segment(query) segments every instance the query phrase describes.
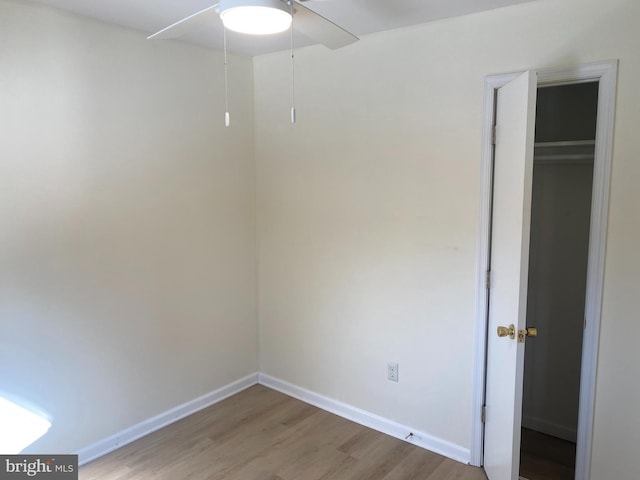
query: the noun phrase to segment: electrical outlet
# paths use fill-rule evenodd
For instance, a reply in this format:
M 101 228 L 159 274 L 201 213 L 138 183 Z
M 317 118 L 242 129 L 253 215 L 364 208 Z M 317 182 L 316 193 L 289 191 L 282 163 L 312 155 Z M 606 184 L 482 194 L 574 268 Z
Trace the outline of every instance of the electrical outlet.
M 399 380 L 399 376 L 398 363 L 393 362 L 389 362 L 388 365 L 388 380 L 398 382 Z

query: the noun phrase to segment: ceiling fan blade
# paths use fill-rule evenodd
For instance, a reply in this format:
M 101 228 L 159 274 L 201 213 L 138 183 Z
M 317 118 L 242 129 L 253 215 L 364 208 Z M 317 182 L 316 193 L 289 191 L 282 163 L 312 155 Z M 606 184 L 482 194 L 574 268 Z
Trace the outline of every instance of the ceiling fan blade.
M 190 31 L 199 24 L 204 23 L 214 18 L 220 18 L 217 9 L 219 4 L 217 3 L 213 5 L 197 12 L 172 24 L 153 34 L 147 37 L 147 39 L 168 39 L 180 37 Z
M 296 0 L 293 24 L 294 28 L 312 39 L 317 41 L 332 49 L 336 49 L 353 43 L 359 40 L 359 38 L 347 31 L 330 20 L 304 6 Z

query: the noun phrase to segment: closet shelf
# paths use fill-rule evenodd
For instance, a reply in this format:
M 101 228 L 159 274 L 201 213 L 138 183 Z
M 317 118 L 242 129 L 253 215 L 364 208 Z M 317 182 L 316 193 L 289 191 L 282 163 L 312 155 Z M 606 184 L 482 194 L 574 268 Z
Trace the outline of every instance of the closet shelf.
M 563 147 L 586 146 L 595 146 L 595 140 L 579 140 L 575 141 L 567 141 L 545 142 L 537 142 L 533 145 L 536 147 Z
M 579 141 L 538 142 L 535 143 L 534 156 L 534 162 L 539 163 L 576 164 L 592 163 L 594 158 L 595 144 L 595 140 L 581 140 Z

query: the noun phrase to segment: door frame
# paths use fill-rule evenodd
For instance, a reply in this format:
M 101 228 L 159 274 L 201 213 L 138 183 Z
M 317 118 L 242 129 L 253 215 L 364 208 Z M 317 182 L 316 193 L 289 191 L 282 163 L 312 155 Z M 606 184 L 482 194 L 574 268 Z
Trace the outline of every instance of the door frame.
M 575 480 L 589 479 L 596 384 L 596 373 L 600 327 L 610 183 L 618 60 L 601 62 L 574 66 L 537 70 L 537 87 L 578 83 L 588 81 L 599 81 L 599 86 L 589 248 L 588 259 L 584 329 L 579 402 L 578 435 Z M 480 174 L 480 186 L 476 288 L 475 354 L 474 361 L 470 463 L 476 466 L 482 466 L 484 437 L 483 410 L 485 395 L 488 312 L 488 275 L 490 246 L 493 163 L 493 126 L 495 122 L 495 107 L 497 90 L 523 72 L 486 76 L 484 86 L 482 144 Z

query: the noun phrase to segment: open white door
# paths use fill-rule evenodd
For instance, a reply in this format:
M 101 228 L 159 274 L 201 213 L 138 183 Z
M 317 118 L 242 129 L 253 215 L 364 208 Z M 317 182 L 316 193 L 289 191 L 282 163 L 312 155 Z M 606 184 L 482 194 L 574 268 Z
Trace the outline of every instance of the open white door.
M 537 81 L 535 72 L 525 72 L 498 90 L 496 108 L 496 144 L 495 148 L 491 237 L 490 280 L 488 326 L 486 394 L 486 413 L 484 455 L 484 468 L 490 480 L 518 480 L 524 360 L 524 343 L 518 343 L 518 331 L 525 329 L 526 313 L 532 178 Z M 497 335 L 498 326 L 508 328 L 514 326 L 514 337 Z

